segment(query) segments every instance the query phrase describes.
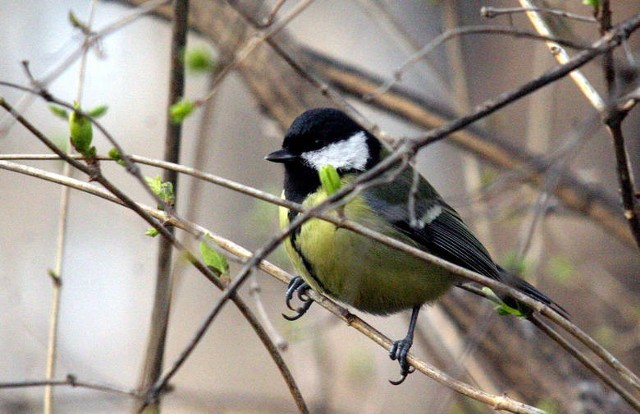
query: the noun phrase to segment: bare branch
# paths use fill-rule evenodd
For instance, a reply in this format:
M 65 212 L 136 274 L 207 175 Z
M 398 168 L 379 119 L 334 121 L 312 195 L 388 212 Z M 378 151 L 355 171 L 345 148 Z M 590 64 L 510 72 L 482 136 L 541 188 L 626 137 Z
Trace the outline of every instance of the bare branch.
M 64 186 L 61 190 L 59 209 L 55 262 L 53 272 L 56 276 L 53 285 L 51 301 L 47 352 L 46 379 L 50 380 L 54 378 L 57 360 L 58 327 L 60 311 L 60 302 L 63 274 L 62 268 L 65 251 L 69 206 L 69 188 Z M 97 5 L 97 1 L 93 0 L 91 4 L 85 30 L 83 30 L 83 52 L 81 58 L 77 84 L 76 101 L 80 104 L 82 99 L 89 47 L 89 39 Z M 45 414 L 51 414 L 53 410 L 53 388 L 46 384 L 43 399 L 43 410 Z M 63 174 L 68 177 L 71 173 L 71 167 L 70 163 L 64 163 Z M 25 68 L 29 77 L 36 87 L 37 83 L 25 63 Z M 73 150 L 67 139 L 68 152 L 72 154 Z
M 312 4 L 314 0 L 303 0 L 295 6 L 293 10 L 284 18 L 276 23 L 268 27 L 267 29 L 257 33 L 248 40 L 234 55 L 232 60 L 218 72 L 215 78 L 212 82 L 211 91 L 204 97 L 198 101 L 201 102 L 209 100 L 216 92 L 221 82 L 249 56 L 259 45 L 268 40 L 284 28 L 296 17 Z M 261 24 L 255 23 L 255 28 L 260 28 Z
M 616 105 L 605 105 L 604 101 L 595 90 L 588 80 L 579 71 L 575 71 L 570 74 L 580 89 L 599 112 L 603 114 L 605 123 L 614 143 L 614 150 L 616 159 L 618 180 L 624 209 L 624 216 L 628 224 L 637 246 L 640 248 L 640 214 L 638 210 L 635 187 L 629 166 L 628 156 L 626 151 L 622 129 L 622 123 L 628 111 L 618 111 Z M 604 52 L 603 68 L 610 99 L 615 96 L 615 69 L 613 60 L 612 49 Z M 610 2 L 606 0 L 602 2 L 599 20 L 601 24 L 600 31 L 603 36 L 607 36 L 617 29 L 612 28 Z M 545 35 L 550 35 L 551 31 L 546 23 L 540 16 L 538 12 L 532 11 L 527 14 L 538 32 Z M 549 46 L 552 53 L 559 62 L 563 63 L 570 59 L 568 53 L 559 45 L 550 43 Z M 524 7 L 530 7 L 533 3 L 529 0 L 519 0 Z
M 433 379 L 450 387 L 456 391 L 496 408 L 518 413 L 542 413 L 541 411 L 513 400 L 505 396 L 492 395 L 476 389 L 441 372 L 409 354 L 408 360 L 417 369 Z M 172 217 L 168 217 L 165 212 L 138 204 L 138 206 L 159 219 L 166 219 L 173 225 L 187 231 L 198 229 L 199 234 L 209 233 L 215 242 L 235 255 L 249 259 L 244 268 L 250 270 L 254 264 L 262 270 L 285 282 L 292 276 L 261 258 L 269 248 L 271 243 L 253 254 L 249 251 L 192 223 L 186 224 Z M 69 185 L 118 204 L 123 205 L 122 201 L 107 192 L 89 184 L 57 174 L 45 172 L 32 167 L 22 166 L 4 161 L 0 161 L 0 168 L 6 169 L 34 176 L 65 185 Z M 359 318 L 329 299 L 310 292 L 314 299 L 353 328 L 364 334 L 387 350 L 391 345 L 391 340 Z M 237 297 L 233 292 L 239 287 L 244 279 L 237 276 L 215 305 L 206 322 L 215 317 L 227 298 L 233 300 Z M 160 382 L 147 395 L 147 399 L 154 394 L 161 391 L 160 385 L 165 385 Z M 182 354 L 177 362 L 183 363 L 187 355 Z M 194 340 L 199 339 L 204 333 L 199 330 Z M 193 339 L 186 351 L 190 351 L 195 345 Z M 206 329 L 210 322 L 202 324 L 201 329 Z M 463 269 L 453 265 L 447 265 L 452 269 Z M 499 286 L 500 282 L 492 281 L 488 283 Z M 284 237 L 285 231 L 277 235 L 280 239 Z M 473 272 L 463 270 L 463 273 L 474 275 Z M 327 206 L 319 206 L 316 210 L 320 210 Z M 490 279 L 474 274 L 481 279 Z M 174 364 L 176 370 L 180 365 Z M 304 213 L 298 216 L 304 218 Z M 239 275 L 245 274 L 241 271 Z M 297 225 L 301 223 L 291 223 Z
M 526 12 L 538 12 L 562 17 L 578 21 L 589 23 L 597 23 L 597 20 L 591 16 L 585 16 L 561 10 L 538 7 L 524 7 L 502 8 L 483 6 L 480 10 L 481 16 L 487 18 L 494 18 L 504 14 L 508 15 Z
M 260 318 L 267 331 L 274 340 L 275 343 L 281 351 L 286 351 L 289 345 L 287 341 L 278 331 L 275 327 L 266 311 L 264 304 L 261 297 L 261 286 L 255 274 L 253 274 L 251 280 L 249 293 L 254 299 L 258 315 Z
M 140 400 L 143 396 L 135 390 L 129 390 L 115 386 L 104 384 L 78 380 L 74 375 L 68 373 L 66 379 L 60 380 L 51 379 L 26 381 L 8 382 L 0 382 L 0 389 L 24 388 L 35 387 L 41 387 L 66 386 L 82 388 L 105 392 L 113 394 L 129 396 Z
M 584 75 L 580 71 L 574 70 L 569 75 L 574 81 L 582 92 L 587 98 L 595 109 L 601 112 L 605 107 L 604 102 L 595 89 Z M 550 28 L 538 11 L 533 10 L 537 8 L 531 0 L 518 0 L 524 9 L 531 9 L 525 13 L 537 32 L 544 36 L 554 37 Z M 554 58 L 561 64 L 566 64 L 572 59 L 566 50 L 557 42 L 548 40 L 547 45 Z
M 160 238 L 157 257 L 156 281 L 152 311 L 150 320 L 144 364 L 141 376 L 139 389 L 148 389 L 158 378 L 162 373 L 173 288 L 172 261 L 172 241 L 166 238 Z M 169 105 L 173 105 L 183 98 L 185 86 L 185 67 L 183 59 L 187 41 L 189 0 L 176 0 L 173 4 L 173 18 L 170 63 L 169 95 L 168 99 Z M 172 122 L 167 111 L 166 122 L 166 134 L 164 148 L 164 160 L 179 164 L 182 130 L 182 124 Z M 178 191 L 178 175 L 173 170 L 163 170 L 163 182 L 171 182 L 176 195 Z M 159 396 L 151 404 L 150 409 L 154 411 L 159 410 L 160 403 Z M 168 212 L 173 213 L 175 205 L 167 205 Z M 175 229 L 169 228 L 169 232 L 173 233 Z
M 522 30 L 508 26 L 503 27 L 499 26 L 468 26 L 448 30 L 435 38 L 414 54 L 395 70 L 393 74 L 393 78 L 382 85 L 373 93 L 363 96 L 363 101 L 370 101 L 385 93 L 398 82 L 401 81 L 405 73 L 417 62 L 425 58 L 439 46 L 449 40 L 462 35 L 483 34 L 498 34 L 544 41 L 551 41 L 581 50 L 589 48 L 587 46 L 562 39 Z
M 219 289 L 223 290 L 224 286 L 213 272 L 178 241 L 172 233 L 168 231 L 165 224 L 166 216 L 161 222 L 129 197 L 107 179 L 93 166 L 86 166 L 68 155 L 55 146 L 53 142 L 21 115 L 0 96 L 0 106 L 7 110 L 14 118 L 56 154 L 103 186 L 124 205 L 130 208 L 158 231 L 160 235 L 171 240 L 174 246 L 196 269 Z M 249 323 L 260 339 L 279 369 L 296 403 L 301 410 L 306 407 L 296 384 L 289 370 L 276 347 L 255 316 L 240 297 L 234 295 L 232 300 L 243 316 Z M 153 393 L 152 397 L 157 397 L 157 393 Z
M 625 389 L 601 369 L 594 364 L 588 357 L 578 350 L 569 342 L 550 327 L 534 315 L 530 319 L 532 323 L 550 337 L 564 349 L 578 360 L 594 374 L 613 389 L 636 410 L 640 411 L 640 403 L 635 396 Z
M 271 11 L 270 11 L 268 15 L 263 21 L 261 25 L 262 28 L 265 28 L 271 26 L 277 14 L 286 1 L 287 0 L 277 0 Z
M 539 187 L 543 182 L 548 166 L 547 161 L 510 144 L 512 140 L 508 138 L 501 139 L 485 132 L 480 128 L 473 125 L 450 135 L 449 139 L 452 143 L 479 156 L 485 161 L 499 168 L 504 168 L 518 171 L 519 179 L 535 187 Z M 597 225 L 627 244 L 636 244 L 628 230 L 627 223 L 620 218 L 618 201 L 567 171 L 563 176 L 554 196 L 571 209 L 589 217 Z M 410 122 L 423 128 L 430 129 L 447 122 L 456 117 L 454 113 L 418 96 L 397 88 L 393 88 L 370 103 L 373 105 L 401 117 Z M 371 93 L 382 81 L 376 76 L 316 52 L 305 50 L 305 54 L 313 62 L 312 66 L 326 77 L 342 92 L 357 97 Z M 635 100 L 631 94 L 626 101 L 620 100 L 620 108 L 633 108 Z
M 623 365 L 616 358 L 579 328 L 545 305 L 532 299 L 518 291 L 506 285 L 445 261 L 435 256 L 359 225 L 346 220 L 337 220 L 335 216 L 317 213 L 318 217 L 371 238 L 399 250 L 441 267 L 467 279 L 489 287 L 495 291 L 509 295 L 531 307 L 553 321 L 581 342 L 619 373 L 631 385 L 637 389 L 640 383 L 636 375 Z M 168 220 L 171 224 L 188 231 L 198 231 L 193 234 L 211 234 L 213 240 L 223 248 L 238 256 L 252 259 L 245 264 L 244 269 L 251 269 L 255 263 L 259 268 L 286 283 L 291 277 L 280 269 L 261 259 L 266 247 L 254 254 L 194 224 L 187 224 L 174 218 L 168 218 L 164 212 L 142 206 L 143 209 L 156 217 Z M 121 204 L 123 203 L 111 195 L 91 185 L 26 166 L 21 166 L 0 160 L 0 168 L 6 169 L 31 175 L 65 185 L 71 185 L 105 199 Z M 226 297 L 233 300 L 237 297 L 231 294 L 231 289 L 236 289 L 243 281 L 237 276 L 213 309 L 212 314 L 218 311 Z M 342 198 L 358 184 L 353 183 L 343 187 L 326 201 L 327 205 Z M 300 225 L 314 213 L 326 206 L 320 206 L 316 209 L 302 210 L 299 206 L 298 210 L 303 211 L 288 230 L 292 229 L 293 225 Z M 355 317 L 342 308 L 337 307 L 342 310 L 331 311 L 348 322 Z M 314 299 L 323 306 L 334 302 L 312 293 Z M 419 364 L 415 367 L 429 376 L 429 371 Z M 280 232 L 278 238 L 286 237 Z M 239 275 L 245 274 L 241 271 Z

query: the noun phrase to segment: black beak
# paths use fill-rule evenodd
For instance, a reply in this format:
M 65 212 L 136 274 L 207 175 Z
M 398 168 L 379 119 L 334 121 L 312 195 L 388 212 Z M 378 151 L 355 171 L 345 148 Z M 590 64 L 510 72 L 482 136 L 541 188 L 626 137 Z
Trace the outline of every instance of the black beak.
M 298 156 L 285 149 L 281 149 L 276 151 L 272 152 L 265 156 L 265 159 L 272 162 L 281 163 L 285 163 L 294 159 Z

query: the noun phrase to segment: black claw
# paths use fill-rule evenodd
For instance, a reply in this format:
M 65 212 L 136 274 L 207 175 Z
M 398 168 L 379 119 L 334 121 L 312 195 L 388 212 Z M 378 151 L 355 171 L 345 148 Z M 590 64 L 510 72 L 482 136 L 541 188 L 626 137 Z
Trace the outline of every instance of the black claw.
M 404 382 L 407 376 L 415 371 L 415 368 L 410 365 L 407 360 L 407 356 L 412 344 L 411 338 L 406 338 L 394 342 L 389 354 L 391 360 L 398 360 L 401 370 L 401 378 L 398 380 L 389 380 L 390 383 L 394 385 L 399 385 Z
M 296 313 L 292 317 L 284 314 L 281 315 L 287 320 L 292 321 L 297 320 L 305 314 L 314 301 L 308 296 L 308 291 L 311 287 L 299 276 L 295 276 L 289 283 L 285 298 L 286 298 L 285 302 L 287 307 Z M 294 308 L 291 303 L 294 293 L 302 303 L 302 307 Z
M 407 358 L 408 354 L 413 342 L 413 337 L 420 306 L 413 307 L 413 309 L 409 326 L 409 329 L 405 338 L 401 340 L 394 341 L 389 353 L 390 359 L 398 361 L 401 369 L 401 378 L 398 380 L 389 380 L 390 383 L 394 385 L 399 385 L 403 383 L 407 376 L 415 371 L 415 368 L 408 363 Z

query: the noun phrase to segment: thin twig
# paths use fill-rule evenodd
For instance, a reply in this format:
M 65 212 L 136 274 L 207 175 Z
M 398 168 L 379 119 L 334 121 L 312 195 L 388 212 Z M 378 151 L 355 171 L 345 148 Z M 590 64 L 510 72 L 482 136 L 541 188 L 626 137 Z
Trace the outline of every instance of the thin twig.
M 63 277 L 63 271 L 62 267 L 65 254 L 65 244 L 66 240 L 69 205 L 69 188 L 64 186 L 61 190 L 57 231 L 56 254 L 54 269 L 55 278 L 52 284 L 52 291 L 48 338 L 46 372 L 45 378 L 50 381 L 55 375 L 57 353 L 58 329 L 60 310 L 60 301 Z M 88 32 L 83 32 L 83 51 L 80 63 L 77 86 L 76 103 L 81 104 L 84 87 L 88 52 L 89 52 L 88 40 L 97 7 L 97 1 L 93 0 L 90 7 L 89 16 L 86 25 Z M 43 406 L 43 413 L 48 414 L 53 413 L 53 387 L 47 384 L 44 389 Z M 63 169 L 63 175 L 70 176 L 72 167 L 69 163 L 65 163 Z M 70 155 L 73 151 L 72 146 L 67 138 L 67 150 Z
M 552 328 L 546 324 L 535 315 L 532 315 L 529 319 L 534 325 L 557 343 L 570 354 L 580 361 L 586 368 L 617 392 L 627 403 L 640 412 L 640 401 L 632 394 L 626 390 L 606 373 L 592 362 L 589 357 L 585 355 L 564 338 Z
M 578 21 L 590 23 L 597 23 L 597 20 L 591 16 L 585 16 L 569 12 L 562 10 L 538 7 L 524 7 L 502 8 L 483 6 L 480 10 L 481 16 L 487 18 L 494 18 L 505 14 L 509 15 L 518 13 L 529 12 L 539 12 L 567 18 Z
M 140 18 L 150 13 L 163 5 L 170 3 L 170 0 L 151 0 L 134 9 L 132 13 L 121 18 L 107 25 L 101 29 L 91 34 L 89 38 L 75 49 L 57 65 L 52 68 L 40 79 L 36 79 L 37 83 L 44 88 L 64 73 L 75 61 L 81 57 L 85 48 L 90 48 L 97 44 L 103 39 L 109 35 L 114 33 Z M 15 106 L 17 113 L 24 113 L 34 99 L 31 95 L 23 95 Z M 0 117 L 0 134 L 8 132 L 11 125 L 14 121 L 12 117 L 7 116 L 5 117 Z
M 638 246 L 640 247 L 640 213 L 638 209 L 635 187 L 630 169 L 628 157 L 624 141 L 624 136 L 622 130 L 622 121 L 624 117 L 616 110 L 612 108 L 610 116 L 606 119 L 606 124 L 613 140 L 616 160 L 616 166 L 618 179 L 624 211 L 624 216 L 627 220 L 631 231 L 635 239 Z
M 523 30 L 508 26 L 468 26 L 448 30 L 435 38 L 418 51 L 403 63 L 393 73 L 393 78 L 382 85 L 374 92 L 363 97 L 363 100 L 368 101 L 372 100 L 387 92 L 393 86 L 400 81 L 406 72 L 417 62 L 425 58 L 439 46 L 453 38 L 464 35 L 491 34 L 508 35 L 513 37 L 556 42 L 579 50 L 588 49 L 588 46 L 570 41 Z
M 267 16 L 262 22 L 260 27 L 265 28 L 266 28 L 272 25 L 275 18 L 277 14 L 286 1 L 287 0 L 277 0 L 276 4 L 274 5 L 272 9 Z
M 76 388 L 83 388 L 119 395 L 126 395 L 138 399 L 142 398 L 141 394 L 135 390 L 130 390 L 111 385 L 78 380 L 76 376 L 72 374 L 68 374 L 66 378 L 58 380 L 52 379 L 9 382 L 0 382 L 0 389 L 26 388 L 37 387 L 70 386 Z
M 605 104 L 601 97 L 585 76 L 579 70 L 574 70 L 569 75 L 574 81 L 582 92 L 587 98 L 595 109 L 601 112 L 605 109 Z M 532 0 L 519 0 L 522 7 L 529 10 L 525 13 L 537 32 L 541 35 L 553 38 L 555 36 L 547 23 L 538 11 L 534 11 L 536 7 Z M 557 41 L 549 40 L 546 43 L 553 57 L 561 64 L 565 64 L 573 60 L 565 49 Z
M 518 413 L 541 413 L 541 411 L 510 399 L 505 396 L 492 395 L 478 390 L 452 378 L 410 355 L 409 360 L 416 368 L 430 377 L 466 395 L 500 409 Z M 284 282 L 291 278 L 289 274 L 264 260 L 260 260 L 260 256 L 266 252 L 269 245 L 254 254 L 243 248 L 194 224 L 186 225 L 172 217 L 168 217 L 165 212 L 145 206 L 137 205 L 160 220 L 168 220 L 172 224 L 185 230 L 190 231 L 195 228 L 199 229 L 199 233 L 211 234 L 214 241 L 237 256 L 250 258 L 245 268 L 248 269 L 252 268 L 251 262 L 256 262 L 260 269 L 275 276 L 280 280 Z M 93 185 L 57 174 L 45 172 L 32 167 L 22 166 L 4 161 L 0 161 L 0 168 L 23 173 L 74 187 L 113 202 L 123 205 L 125 204 L 108 192 L 100 189 Z M 357 317 L 328 299 L 311 293 L 316 301 L 356 329 L 387 349 L 391 346 L 391 340 Z M 232 301 L 236 296 L 232 293 L 233 283 L 226 291 L 214 308 L 219 310 L 223 301 L 228 296 Z M 241 279 L 237 277 L 233 279 L 237 289 L 240 285 Z M 215 317 L 218 312 L 211 312 L 208 319 Z M 160 388 L 154 387 L 154 392 L 160 392 Z M 284 231 L 278 236 L 283 238 Z M 208 326 L 205 322 L 202 327 Z M 193 344 L 188 348 L 192 349 Z
M 631 231 L 640 249 L 640 215 L 634 182 L 629 163 L 622 127 L 622 123 L 629 111 L 619 111 L 615 103 L 608 106 L 605 118 L 605 123 L 613 141 L 616 161 L 616 168 L 625 218 L 628 222 Z M 604 55 L 602 65 L 609 99 L 614 101 L 618 93 L 616 82 L 616 69 L 612 50 Z M 600 23 L 600 34 L 606 34 L 612 27 L 612 12 L 609 0 L 603 0 L 601 4 Z
M 273 324 L 267 312 L 261 297 L 261 286 L 255 274 L 252 274 L 249 292 L 253 298 L 256 306 L 257 314 L 261 320 L 266 330 L 273 339 L 275 343 L 281 351 L 286 351 L 289 345 L 287 341 L 278 331 Z
M 347 222 L 342 222 L 343 227 L 348 228 L 375 239 L 390 246 L 414 255 L 424 260 L 431 262 L 463 277 L 490 287 L 496 291 L 508 294 L 519 300 L 553 320 L 595 352 L 599 346 L 583 332 L 563 318 L 554 318 L 555 313 L 546 306 L 511 288 L 498 282 L 444 261 L 436 257 L 396 241 L 392 239 L 356 225 L 351 225 Z M 56 174 L 43 171 L 32 167 L 20 165 L 5 161 L 0 161 L 0 168 L 18 172 L 61 184 L 70 186 L 119 204 L 123 202 L 107 192 L 90 184 Z M 170 218 L 162 211 L 139 205 L 149 213 L 162 220 L 168 219 L 170 224 L 188 231 L 198 230 L 198 234 L 210 234 L 214 242 L 224 249 L 237 256 L 247 258 L 251 257 L 256 258 L 249 251 L 213 233 L 194 224 L 186 225 L 174 218 Z M 328 299 L 314 293 L 310 293 L 316 301 L 340 317 L 352 326 L 380 344 L 391 343 L 388 339 L 381 340 L 378 332 Z M 291 276 L 275 266 L 263 260 L 257 265 L 260 269 L 272 275 L 286 284 Z M 431 368 L 410 356 L 410 360 L 419 371 L 431 376 Z M 601 355 L 602 350 L 607 354 L 602 358 L 611 365 L 618 362 L 603 349 L 595 353 Z
M 234 54 L 233 59 L 225 66 L 221 69 L 212 83 L 210 92 L 198 101 L 201 102 L 208 100 L 216 93 L 218 88 L 221 83 L 227 76 L 232 71 L 239 65 L 261 44 L 271 38 L 290 23 L 290 22 L 312 4 L 314 0 L 301 0 L 293 9 L 289 14 L 275 24 L 271 25 L 265 30 L 259 32 L 250 37 L 244 45 L 240 47 L 238 51 Z M 255 23 L 254 27 L 260 28 L 260 23 Z
M 0 96 L 0 106 L 6 110 L 21 124 L 26 128 L 44 144 L 55 153 L 67 162 L 86 174 L 104 187 L 123 204 L 131 209 L 158 231 L 161 236 L 171 240 L 175 248 L 179 250 L 185 259 L 189 261 L 196 269 L 219 289 L 223 291 L 224 285 L 211 270 L 179 242 L 172 233 L 168 231 L 165 225 L 138 204 L 132 200 L 116 186 L 103 176 L 95 166 L 88 166 L 69 156 L 59 148 L 38 129 L 20 114 Z M 278 350 L 255 316 L 240 297 L 234 296 L 232 300 L 243 316 L 249 323 L 258 336 L 281 373 L 300 411 L 308 411 L 298 387 Z M 156 398 L 160 390 L 151 397 Z
M 599 120 L 597 116 L 591 116 L 570 132 L 567 141 L 563 147 L 558 150 L 552 161 L 531 211 L 529 219 L 524 222 L 522 226 L 515 250 L 519 257 L 525 257 L 530 246 L 537 224 L 547 211 L 547 207 L 552 195 L 559 184 L 564 171 L 568 165 L 579 153 L 579 146 L 584 143 L 596 130 Z

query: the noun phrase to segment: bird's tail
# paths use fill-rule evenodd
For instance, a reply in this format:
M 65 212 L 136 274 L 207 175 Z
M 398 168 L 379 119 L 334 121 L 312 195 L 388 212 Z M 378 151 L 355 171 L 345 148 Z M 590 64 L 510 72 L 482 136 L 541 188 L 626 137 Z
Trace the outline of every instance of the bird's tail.
M 531 298 L 550 307 L 562 316 L 568 320 L 569 313 L 561 306 L 555 302 L 545 294 L 529 283 L 500 267 L 498 269 L 502 279 L 501 281 L 525 294 Z M 502 297 L 502 300 L 509 306 L 519 310 L 526 315 L 530 314 L 534 311 L 530 307 L 510 297 Z

